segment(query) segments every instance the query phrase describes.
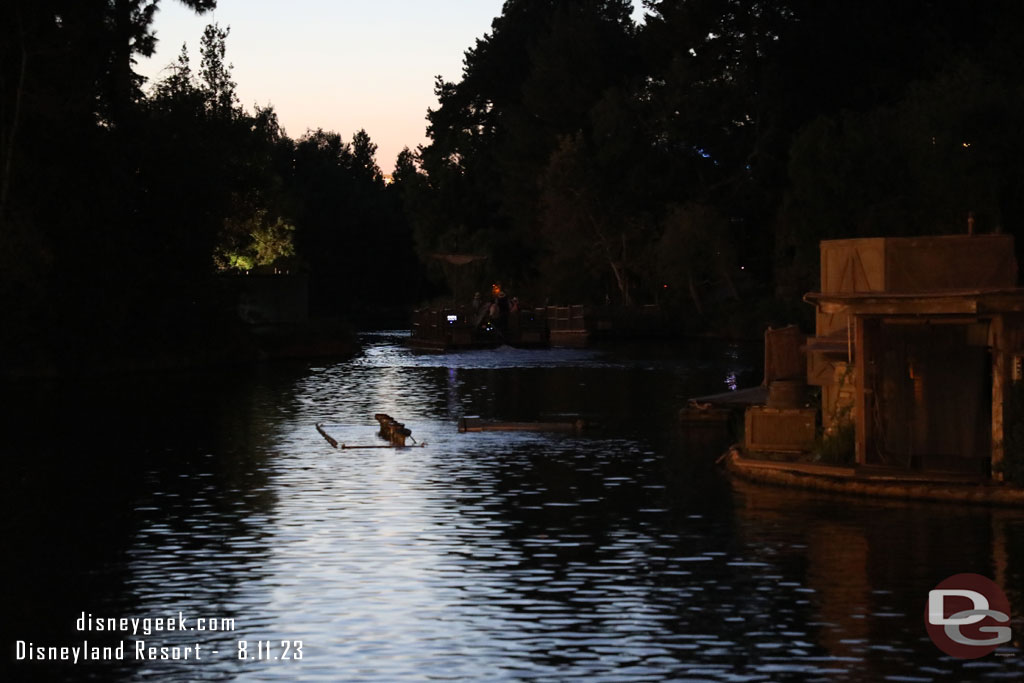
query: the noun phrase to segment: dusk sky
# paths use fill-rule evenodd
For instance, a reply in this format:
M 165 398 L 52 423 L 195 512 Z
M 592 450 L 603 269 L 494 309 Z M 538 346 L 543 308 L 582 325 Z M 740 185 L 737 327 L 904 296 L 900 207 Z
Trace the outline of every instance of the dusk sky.
M 219 0 L 216 11 L 198 16 L 179 2 L 162 1 L 154 25 L 159 42 L 154 58 L 139 60 L 137 71 L 152 80 L 161 78 L 161 72 L 176 59 L 183 43 L 188 44 L 194 68 L 198 68 L 198 49 L 204 25 L 214 22 L 231 29 L 226 48 L 241 102 L 247 109 L 272 103 L 286 132 L 294 139 L 317 127 L 338 132 L 346 140 L 363 127 L 379 147 L 376 160 L 386 174 L 392 171 L 396 156 L 403 146 L 414 148 L 425 141 L 426 109 L 437 104 L 433 92 L 434 76 L 441 75 L 447 80 L 459 80 L 464 51 L 490 30 L 492 19 L 500 13 L 503 0 L 291 0 Z
M 433 87 L 436 74 L 454 82 L 460 79 L 464 51 L 491 29 L 492 19 L 500 14 L 504 0 L 238 0 L 219 0 L 217 10 L 199 16 L 177 1 L 160 2 L 154 25 L 159 42 L 153 59 L 140 59 L 136 70 L 153 81 L 161 78 L 165 68 L 176 60 L 183 43 L 188 44 L 194 69 L 199 67 L 198 49 L 204 26 L 213 22 L 230 29 L 226 51 L 241 102 L 248 109 L 272 104 L 289 136 L 296 138 L 317 127 L 340 133 L 345 140 L 364 127 L 378 147 L 377 160 L 384 173 L 390 173 L 400 149 L 425 143 L 426 108 L 436 106 Z

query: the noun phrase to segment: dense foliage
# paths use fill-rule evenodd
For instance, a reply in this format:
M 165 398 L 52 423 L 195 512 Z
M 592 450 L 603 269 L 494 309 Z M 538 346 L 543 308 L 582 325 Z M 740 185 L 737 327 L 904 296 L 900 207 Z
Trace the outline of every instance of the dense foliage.
M 231 309 L 221 273 L 265 268 L 308 272 L 314 315 L 334 317 L 409 305 L 436 293 L 422 283 L 423 267 L 437 286 L 465 299 L 495 280 L 532 301 L 673 305 L 698 325 L 716 324 L 730 310 L 765 318 L 772 299 L 794 303 L 816 285 L 818 241 L 827 237 L 962 232 L 971 213 L 979 231 L 1016 231 L 1024 190 L 1019 169 L 1024 136 L 1014 118 L 1024 94 L 1017 29 L 1024 25 L 1024 6 L 1010 0 L 907 0 L 895 3 L 881 0 L 644 0 L 645 20 L 637 25 L 629 0 L 508 0 L 489 31 L 466 51 L 461 80 L 436 82 L 437 106 L 427 113 L 429 143 L 396 159 L 394 183 L 386 187 L 370 138 L 361 130 L 348 141 L 330 131 L 310 131 L 296 141 L 284 135 L 271 108 L 248 111 L 239 104 L 227 59 L 228 30 L 212 24 L 201 38 L 202 63 L 194 69 L 184 53 L 162 82 L 147 85 L 132 70 L 136 58 L 153 52 L 156 0 L 37 0 L 5 3 L 0 12 L 0 298 L 6 318 L 0 338 L 7 358 L 63 358 L 202 346 Z M 216 0 L 181 0 L 199 13 L 214 7 Z M 460 268 L 457 253 L 476 265 Z
M 294 141 L 283 134 L 272 107 L 247 110 L 239 104 L 227 57 L 228 29 L 210 24 L 200 39 L 201 64 L 190 64 L 186 48 L 161 82 L 146 84 L 131 70 L 137 56 L 152 54 L 155 0 L 36 0 L 4 4 L 0 17 L 0 297 L 7 318 L 0 334 L 5 366 L 87 366 L 112 359 L 231 354 L 235 336 L 233 288 L 226 285 L 225 274 L 250 271 L 307 272 L 313 285 L 312 315 L 335 318 L 383 303 L 412 304 L 419 274 L 398 196 L 386 189 L 374 158 L 375 146 L 363 130 L 346 143 L 336 134 L 316 130 Z M 213 7 L 214 0 L 189 0 L 185 3 L 200 13 Z M 383 271 L 400 271 L 382 281 Z
M 857 1 L 648 0 L 643 24 L 632 23 L 629 3 L 619 1 L 509 0 L 489 33 L 467 52 L 461 81 L 437 83 L 438 107 L 430 112 L 430 142 L 421 152 L 422 170 L 436 196 L 413 214 L 420 251 L 459 249 L 489 254 L 495 276 L 529 290 L 540 299 L 675 303 L 698 315 L 728 309 L 730 300 L 780 296 L 790 301 L 816 287 L 818 240 L 828 237 L 963 232 L 972 211 L 979 230 L 1014 230 L 1019 215 L 1021 135 L 1012 124 L 1024 81 L 1015 65 L 1023 48 L 1014 35 L 1024 16 L 1019 3 L 998 0 L 981 6 L 961 0 Z

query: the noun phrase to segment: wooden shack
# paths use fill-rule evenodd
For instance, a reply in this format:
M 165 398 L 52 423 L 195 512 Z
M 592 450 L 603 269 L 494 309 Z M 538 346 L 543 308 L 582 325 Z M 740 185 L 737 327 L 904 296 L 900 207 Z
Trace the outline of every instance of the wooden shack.
M 926 237 L 835 240 L 821 242 L 821 291 L 807 294 L 804 299 L 816 307 L 816 334 L 806 345 L 808 383 L 822 387 L 822 421 L 826 436 L 851 423 L 854 427 L 857 464 L 994 476 L 1002 456 L 1005 398 L 1024 349 L 1024 289 L 1018 288 L 1014 240 L 1011 235 L 955 235 Z

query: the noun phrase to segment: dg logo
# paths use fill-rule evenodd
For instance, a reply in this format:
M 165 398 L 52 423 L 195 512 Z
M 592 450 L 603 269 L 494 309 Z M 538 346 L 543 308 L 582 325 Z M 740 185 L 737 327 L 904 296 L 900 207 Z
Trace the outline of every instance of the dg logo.
M 1010 607 L 1007 597 L 997 584 L 985 577 L 976 574 L 964 573 L 949 577 L 929 592 L 925 615 L 926 629 L 934 644 L 946 654 L 963 659 L 975 659 L 989 654 L 1002 644 L 1010 642 L 1012 636 L 1010 626 Z

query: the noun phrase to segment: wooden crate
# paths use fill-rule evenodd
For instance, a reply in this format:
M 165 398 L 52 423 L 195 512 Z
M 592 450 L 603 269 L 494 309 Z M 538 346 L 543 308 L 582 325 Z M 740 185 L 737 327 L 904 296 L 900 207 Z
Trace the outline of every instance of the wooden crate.
M 749 406 L 745 414 L 745 446 L 748 451 L 777 452 L 803 452 L 813 449 L 816 433 L 816 420 L 817 410 L 813 408 L 770 408 L 763 406 Z

